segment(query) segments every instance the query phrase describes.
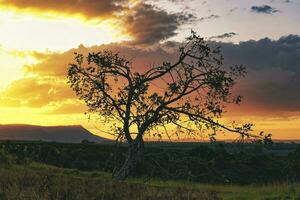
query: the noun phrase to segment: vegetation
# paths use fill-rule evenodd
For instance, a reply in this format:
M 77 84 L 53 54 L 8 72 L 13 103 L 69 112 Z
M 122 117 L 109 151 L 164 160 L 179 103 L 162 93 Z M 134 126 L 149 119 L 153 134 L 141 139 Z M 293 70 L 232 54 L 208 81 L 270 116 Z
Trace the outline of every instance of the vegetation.
M 147 185 L 140 183 L 126 183 L 114 182 L 110 180 L 104 179 L 96 173 L 85 173 L 69 170 L 61 170 L 46 166 L 28 166 L 25 168 L 22 166 L 16 166 L 9 170 L 5 169 L 1 169 L 0 174 L 5 178 L 0 180 L 1 191 L 1 199 L 36 199 L 41 200 L 56 199 L 70 199 L 74 200 L 91 199 L 119 200 L 138 199 L 151 199 L 155 200 L 176 199 L 180 200 L 187 199 L 217 199 L 217 194 L 213 191 L 209 193 L 189 189 L 181 187 L 175 188 L 165 188 Z
M 149 200 L 171 200 L 222 199 L 230 199 L 234 200 L 239 199 L 300 199 L 300 185 L 291 181 L 287 180 L 281 183 L 261 184 L 241 186 L 234 184 L 206 184 L 187 181 L 162 180 L 157 178 L 153 179 L 146 179 L 142 177 L 129 179 L 125 182 L 116 182 L 111 180 L 112 173 L 98 171 L 80 171 L 76 169 L 59 168 L 49 165 L 33 162 L 27 159 L 20 159 L 16 155 L 4 153 L 3 148 L 0 152 L 1 165 L 0 163 L 0 200 L 21 200 L 26 199 L 35 200 L 58 200 L 62 199 L 79 200 L 85 199 L 124 200 L 130 199 Z M 291 157 L 295 156 L 295 151 L 290 154 Z M 22 143 L 15 143 L 16 147 Z M 27 142 L 27 146 L 32 145 Z
M 271 148 L 267 149 L 260 145 L 250 144 L 227 144 L 217 143 L 212 145 L 204 144 L 175 144 L 146 143 L 147 149 L 145 153 L 145 158 L 136 168 L 133 174 L 134 177 L 143 178 L 146 180 L 150 180 L 159 178 L 163 180 L 176 180 L 203 183 L 226 184 L 265 184 L 277 182 L 296 182 L 300 180 L 300 147 L 296 145 L 276 144 Z M 30 160 L 63 168 L 71 168 L 86 171 L 92 171 L 94 170 L 112 173 L 124 162 L 128 146 L 126 145 L 116 147 L 113 145 L 79 144 L 46 143 L 40 142 L 4 142 L 0 144 L 1 152 L 16 156 L 18 161 L 23 162 Z
M 251 133 L 252 124 L 245 124 L 240 126 L 235 124 L 225 126 L 219 122 L 226 104 L 233 103 L 239 104 L 241 97 L 232 95 L 231 91 L 237 78 L 245 75 L 244 66 L 223 67 L 223 58 L 219 47 L 212 47 L 193 31 L 179 49 L 178 58 L 174 63 L 168 62 L 142 70 L 133 68 L 131 61 L 109 51 L 90 53 L 86 58 L 81 54 L 76 54 L 75 63 L 70 65 L 68 76 L 70 85 L 80 99 L 84 100 L 90 112 L 99 114 L 107 124 L 109 121 L 112 125 L 112 130 L 118 140 L 125 140 L 128 144 L 128 153 L 123 165 L 115 175 L 117 180 L 125 180 L 144 156 L 144 135 L 151 134 L 161 136 L 159 129 L 164 130 L 164 135 L 169 137 L 173 134 L 178 135 L 202 135 L 208 132 L 210 140 L 215 140 L 215 136 L 220 129 L 236 133 L 243 138 L 253 138 L 269 142 L 270 135 L 256 135 Z M 161 90 L 151 88 L 151 84 L 159 83 Z

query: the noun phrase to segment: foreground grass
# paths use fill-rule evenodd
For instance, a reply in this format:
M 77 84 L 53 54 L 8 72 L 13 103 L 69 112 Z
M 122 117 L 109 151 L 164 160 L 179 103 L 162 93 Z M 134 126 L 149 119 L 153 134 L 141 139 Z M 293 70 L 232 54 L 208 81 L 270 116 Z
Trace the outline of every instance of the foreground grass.
M 199 184 L 177 181 L 167 181 L 140 179 L 130 179 L 125 182 L 116 182 L 111 180 L 111 175 L 107 173 L 95 171 L 96 172 L 82 172 L 77 170 L 63 169 L 37 163 L 30 163 L 25 165 L 0 165 L 0 200 L 21 200 L 25 199 L 32 200 L 86 200 L 124 200 L 130 199 L 145 200 L 169 200 L 224 199 L 259 199 L 300 199 L 300 184 L 284 184 L 240 186 L 230 185 L 219 185 Z
M 248 185 L 244 186 L 232 185 L 220 185 L 202 184 L 188 183 L 168 181 L 153 181 L 153 185 L 164 187 L 174 188 L 179 187 L 184 188 L 188 188 L 194 190 L 206 192 L 208 191 L 212 191 L 216 193 L 220 199 L 227 199 L 229 200 L 242 199 L 248 200 L 259 199 L 277 200 L 282 199 L 300 199 L 300 184 L 283 183 L 264 185 Z
M 99 172 L 81 172 L 77 170 L 61 169 L 45 165 L 35 163 L 31 163 L 25 166 L 23 165 L 5 165 L 0 167 L 0 199 L 3 200 L 59 200 L 112 200 L 145 200 L 143 199 L 152 200 L 173 200 L 220 199 L 215 192 L 205 192 L 205 193 L 180 187 L 163 188 L 140 183 L 134 183 L 133 181 L 123 182 L 115 182 L 110 179 L 110 174 Z

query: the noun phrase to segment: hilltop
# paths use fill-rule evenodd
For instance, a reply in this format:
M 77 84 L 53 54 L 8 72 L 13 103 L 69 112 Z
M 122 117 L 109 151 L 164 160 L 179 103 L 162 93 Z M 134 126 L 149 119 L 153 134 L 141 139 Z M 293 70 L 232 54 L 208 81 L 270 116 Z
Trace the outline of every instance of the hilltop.
M 109 141 L 108 139 L 95 135 L 90 132 L 83 127 L 79 125 L 69 126 L 46 126 L 24 125 L 0 125 L 0 140 L 7 140 L 30 141 L 47 141 L 52 142 L 75 143 L 79 143 L 83 140 L 86 140 L 99 143 Z

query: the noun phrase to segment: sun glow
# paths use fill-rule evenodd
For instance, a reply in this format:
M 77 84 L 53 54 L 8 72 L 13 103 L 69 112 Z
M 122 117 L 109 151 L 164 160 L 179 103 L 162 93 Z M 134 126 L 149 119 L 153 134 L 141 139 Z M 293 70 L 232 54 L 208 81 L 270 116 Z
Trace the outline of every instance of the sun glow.
M 0 91 L 6 87 L 10 83 L 14 80 L 19 78 L 22 77 L 22 67 L 25 65 L 29 65 L 35 63 L 39 61 L 30 53 L 32 52 L 24 51 L 9 50 L 2 47 L 0 45 L 0 71 L 1 69 L 0 78 Z
M 34 51 L 42 52 L 55 51 L 65 51 L 80 45 L 81 44 L 88 46 L 97 45 L 126 40 L 131 38 L 123 33 L 114 19 L 98 19 L 90 20 L 86 19 L 80 15 L 68 15 L 49 11 L 45 12 L 30 10 L 26 9 L 22 10 L 11 7 L 0 5 L 0 67 L 1 71 L 0 78 L 0 91 L 4 88 L 12 81 L 21 77 L 22 75 L 22 69 L 24 65 L 29 65 L 39 61 L 30 54 Z
M 118 30 L 118 23 L 114 20 L 91 20 L 87 21 L 80 17 L 69 16 L 49 14 L 39 15 L 36 13 L 21 12 L 21 13 L 10 10 L 5 10 L 1 9 L 0 18 L 0 44 L 5 47 L 12 49 L 24 50 L 47 51 L 45 50 L 58 51 L 64 51 L 75 47 L 81 44 L 88 46 L 126 40 L 131 39 L 127 36 L 122 34 L 122 29 Z

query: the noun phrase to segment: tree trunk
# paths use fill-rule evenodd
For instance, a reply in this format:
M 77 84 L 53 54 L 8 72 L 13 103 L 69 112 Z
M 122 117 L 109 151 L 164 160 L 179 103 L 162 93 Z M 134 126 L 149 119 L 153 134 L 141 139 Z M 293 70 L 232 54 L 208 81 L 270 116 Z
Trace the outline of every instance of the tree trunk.
M 144 144 L 143 140 L 135 140 L 135 141 L 130 144 L 129 144 L 127 156 L 125 161 L 123 165 L 120 169 L 114 176 L 115 179 L 121 181 L 125 180 L 132 172 L 139 162 L 143 159 L 144 151 Z

